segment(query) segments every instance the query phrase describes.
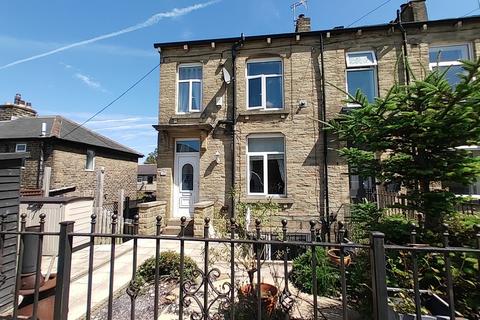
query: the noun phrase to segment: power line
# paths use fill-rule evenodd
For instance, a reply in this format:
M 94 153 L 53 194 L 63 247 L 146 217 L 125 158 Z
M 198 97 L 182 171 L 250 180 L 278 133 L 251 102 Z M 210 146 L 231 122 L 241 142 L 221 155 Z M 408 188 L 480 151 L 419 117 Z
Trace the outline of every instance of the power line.
M 468 16 L 478 10 L 480 10 L 480 0 L 476 0 L 478 1 L 478 8 L 476 8 L 467 13 L 460 17 L 462 18 Z
M 93 119 L 112 105 L 117 101 L 119 100 L 131 90 L 135 87 L 146 78 L 154 71 L 160 66 L 160 63 L 153 68 L 144 75 L 127 89 L 117 97 L 105 106 L 98 111 L 93 115 L 82 123 L 67 133 L 63 138 L 67 137 L 69 135 L 75 131 L 79 128 L 84 126 L 87 123 Z
M 366 17 L 373 13 L 374 12 L 381 8 L 393 0 L 387 0 L 372 10 L 362 16 L 347 26 L 347 28 L 350 27 L 356 23 L 362 20 Z

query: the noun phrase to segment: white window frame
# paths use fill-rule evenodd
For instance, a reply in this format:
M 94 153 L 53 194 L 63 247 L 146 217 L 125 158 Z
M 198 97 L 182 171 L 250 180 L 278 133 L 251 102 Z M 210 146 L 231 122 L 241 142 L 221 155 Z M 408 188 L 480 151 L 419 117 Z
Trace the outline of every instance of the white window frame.
M 447 48 L 462 47 L 466 47 L 466 51 L 464 53 L 466 54 L 466 58 L 463 59 L 466 60 L 470 60 L 473 55 L 471 43 L 450 43 L 448 44 L 433 44 L 429 46 L 429 58 L 430 60 L 430 52 L 432 49 Z M 461 65 L 461 64 L 460 60 L 452 60 L 448 61 L 440 62 L 435 61 L 433 62 L 429 60 L 429 69 L 432 71 L 435 67 L 443 67 L 456 66 Z
M 284 134 L 252 134 L 247 136 L 246 146 L 247 162 L 247 195 L 252 196 L 262 196 L 275 198 L 279 198 L 286 197 L 287 191 L 287 177 L 286 154 L 286 140 Z M 268 155 L 274 155 L 276 154 L 280 154 L 284 156 L 284 173 L 285 177 L 284 186 L 284 194 L 268 194 Z M 284 144 L 284 152 L 249 152 L 248 147 L 248 143 L 249 139 L 262 138 L 279 138 L 279 137 L 283 138 Z M 263 169 L 264 191 L 263 193 L 255 193 L 250 191 L 250 156 L 263 156 Z
M 183 63 L 178 65 L 177 69 L 176 80 L 177 83 L 176 88 L 177 88 L 176 93 L 176 114 L 182 114 L 197 113 L 202 111 L 203 107 L 203 65 L 200 63 Z M 180 80 L 179 77 L 180 69 L 183 67 L 200 67 L 202 70 L 202 79 L 196 79 Z M 183 112 L 179 111 L 180 83 L 189 83 L 189 101 L 188 112 Z M 192 89 L 194 81 L 196 83 L 200 83 L 200 106 L 199 110 L 192 110 L 193 91 Z
M 282 58 L 272 57 L 274 58 L 251 59 L 247 60 L 245 69 L 246 83 L 246 106 L 247 110 L 283 110 L 285 107 L 285 102 L 284 95 L 285 97 L 284 82 L 284 66 Z M 281 100 L 282 102 L 282 106 L 277 108 L 267 108 L 266 83 L 266 79 L 270 77 L 278 77 L 281 76 L 282 95 Z M 248 75 L 248 64 L 262 63 L 263 62 L 280 62 L 281 66 L 281 74 L 264 74 L 252 76 Z M 262 79 L 261 80 L 262 106 L 249 107 L 249 80 L 258 78 Z
M 23 143 L 17 143 L 15 147 L 15 152 L 18 153 L 22 152 L 26 152 L 27 148 L 27 144 Z M 22 145 L 23 149 L 24 150 L 20 150 Z
M 346 62 L 345 79 L 346 92 L 349 93 L 348 82 L 348 71 L 353 71 L 374 70 L 374 77 L 375 81 L 374 88 L 374 93 L 375 97 L 379 97 L 379 92 L 378 69 L 378 61 L 374 50 L 368 50 L 366 51 L 352 51 L 346 52 L 345 57 Z M 372 63 L 355 64 L 351 64 L 349 60 L 349 54 L 372 54 L 373 59 Z M 352 107 L 359 107 L 359 105 L 354 103 L 347 103 L 347 106 Z M 347 95 L 347 99 L 350 97 Z
M 85 163 L 85 171 L 94 171 L 95 169 L 95 161 L 96 155 L 94 150 L 88 149 L 87 148 Z M 92 168 L 88 168 L 87 166 L 89 154 L 90 152 L 92 155 Z

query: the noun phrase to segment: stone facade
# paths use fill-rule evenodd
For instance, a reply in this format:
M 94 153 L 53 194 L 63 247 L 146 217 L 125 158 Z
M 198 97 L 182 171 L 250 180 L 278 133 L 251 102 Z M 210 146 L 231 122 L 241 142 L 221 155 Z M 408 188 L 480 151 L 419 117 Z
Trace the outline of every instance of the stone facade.
M 118 200 L 120 189 L 124 189 L 124 194 L 132 199 L 136 199 L 137 168 L 137 156 L 122 154 L 99 148 L 65 144 L 56 144 L 53 153 L 54 160 L 52 169 L 51 186 L 52 189 L 74 185 L 78 188 L 71 195 L 88 196 L 93 196 L 97 181 L 97 171 L 103 167 L 105 172 L 104 181 L 104 189 L 105 203 L 111 203 Z M 85 167 L 87 149 L 95 151 L 95 163 L 94 170 L 86 170 Z
M 345 104 L 346 94 L 340 90 L 346 88 L 346 53 L 353 51 L 374 51 L 377 59 L 378 94 L 383 97 L 395 82 L 405 83 L 405 71 L 402 61 L 403 43 L 402 34 L 395 24 L 381 26 L 294 34 L 249 37 L 239 46 L 236 58 L 236 69 L 232 70 L 231 48 L 239 39 L 234 40 L 228 39 L 190 43 L 159 44 L 161 52 L 158 158 L 157 197 L 167 202 L 167 218 L 172 216 L 175 146 L 175 138 L 201 138 L 199 201 L 214 201 L 216 211 L 230 206 L 229 193 L 232 186 L 232 168 L 235 167 L 235 188 L 243 202 L 265 201 L 265 197 L 248 196 L 247 191 L 247 158 L 246 151 L 247 137 L 252 134 L 279 134 L 285 137 L 286 193 L 284 197 L 272 198 L 281 208 L 277 218 L 287 217 L 299 229 L 309 229 L 308 220 L 330 213 L 338 213 L 341 220 L 342 209 L 350 200 L 348 167 L 336 150 L 341 147 L 335 137 L 330 134 L 324 139 L 323 127 L 320 121 L 324 116 L 327 121 L 337 118 Z M 461 22 L 448 20 L 435 22 L 406 24 L 408 58 L 411 70 L 416 77 L 421 78 L 428 72 L 429 46 L 433 44 L 469 43 L 475 58 L 480 55 L 480 19 L 471 18 Z M 250 59 L 273 57 L 281 59 L 283 66 L 284 109 L 273 111 L 247 110 L 247 95 L 246 64 Z M 201 63 L 203 72 L 202 85 L 202 112 L 183 115 L 176 115 L 177 70 L 181 63 Z M 224 67 L 236 80 L 236 109 L 233 117 L 233 82 L 225 83 L 222 77 Z M 324 41 L 323 63 L 324 69 L 325 89 L 322 93 L 322 67 L 320 34 Z M 328 210 L 326 195 L 325 170 L 328 176 Z M 214 161 L 216 152 L 220 154 L 220 163 Z M 222 106 L 215 105 L 218 98 L 223 98 Z M 325 116 L 322 107 L 323 93 L 325 97 Z M 235 144 L 232 140 L 232 130 L 235 130 Z M 224 122 L 234 120 L 234 127 Z M 306 107 L 300 107 L 300 101 L 306 102 Z M 235 159 L 231 159 L 234 144 Z
M 97 181 L 97 172 L 101 167 L 105 167 L 104 187 L 105 203 L 118 202 L 119 190 L 124 189 L 125 195 L 136 200 L 137 192 L 137 156 L 129 155 L 99 148 L 59 141 L 54 142 L 51 138 L 30 140 L 16 140 L 0 141 L 0 152 L 15 152 L 16 143 L 26 144 L 30 157 L 25 159 L 21 183 L 22 189 L 41 189 L 43 184 L 42 167 L 51 167 L 52 171 L 50 185 L 50 189 L 54 189 L 72 186 L 76 186 L 76 190 L 68 195 L 75 196 L 86 196 L 93 197 Z M 85 169 L 86 155 L 87 149 L 95 151 L 95 170 L 91 171 Z M 43 164 L 42 166 L 41 153 L 43 148 Z

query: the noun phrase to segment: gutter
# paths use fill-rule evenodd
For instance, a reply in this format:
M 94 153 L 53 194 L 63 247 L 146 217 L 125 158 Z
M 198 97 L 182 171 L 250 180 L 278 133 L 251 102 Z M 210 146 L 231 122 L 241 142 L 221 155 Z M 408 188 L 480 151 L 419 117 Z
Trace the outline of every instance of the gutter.
M 224 38 L 218 38 L 197 40 L 157 43 L 153 44 L 155 49 L 162 48 L 189 45 L 196 45 L 209 44 L 212 42 L 221 43 L 242 42 L 256 40 L 263 40 L 267 37 L 274 39 L 283 38 L 294 37 L 299 34 L 302 36 L 319 36 L 328 32 L 333 35 L 351 32 L 357 32 L 360 28 L 364 31 L 371 31 L 386 30 L 397 24 L 395 20 L 391 22 L 382 24 L 362 26 L 347 28 L 337 28 L 305 32 L 299 32 L 261 35 L 247 36 Z M 402 25 L 407 28 L 418 28 L 424 25 L 430 26 L 455 24 L 459 21 L 468 22 L 480 22 L 480 15 L 460 18 L 453 18 L 436 20 L 405 22 Z

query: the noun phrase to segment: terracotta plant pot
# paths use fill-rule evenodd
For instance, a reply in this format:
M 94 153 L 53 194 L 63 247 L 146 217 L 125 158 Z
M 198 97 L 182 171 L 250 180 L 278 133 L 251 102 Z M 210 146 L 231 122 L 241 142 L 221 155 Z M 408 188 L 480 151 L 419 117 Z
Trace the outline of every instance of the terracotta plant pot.
M 260 283 L 260 287 L 262 304 L 269 315 L 272 313 L 276 306 L 278 298 L 278 288 L 272 285 L 264 283 Z M 241 295 L 245 297 L 256 297 L 256 287 L 249 284 L 241 286 L 240 291 Z
M 329 259 L 335 264 L 339 266 L 340 266 L 340 249 L 331 249 L 327 251 L 327 252 Z M 350 265 L 351 261 L 351 259 L 350 254 L 346 253 L 344 253 L 343 262 L 344 262 L 344 266 L 347 267 Z

